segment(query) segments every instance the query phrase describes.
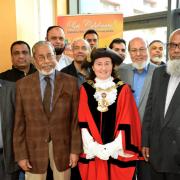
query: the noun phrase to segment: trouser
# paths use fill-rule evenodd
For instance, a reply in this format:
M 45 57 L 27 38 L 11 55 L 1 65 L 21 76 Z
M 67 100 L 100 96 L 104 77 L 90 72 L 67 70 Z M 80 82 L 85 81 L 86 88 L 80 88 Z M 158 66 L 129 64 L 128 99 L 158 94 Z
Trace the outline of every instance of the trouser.
M 66 171 L 61 171 L 61 172 L 57 170 L 54 160 L 53 154 L 53 150 L 52 141 L 50 141 L 49 144 L 49 152 L 50 166 L 53 172 L 53 176 L 54 180 L 70 180 L 70 176 L 71 172 L 70 169 L 64 170 Z M 46 172 L 43 174 L 36 174 L 28 172 L 26 172 L 25 175 L 25 180 L 46 180 L 46 178 L 47 172 Z
M 151 180 L 180 180 L 180 174 L 170 173 L 163 173 L 155 171 L 151 166 Z
M 137 160 L 136 167 L 134 175 L 133 180 L 151 180 L 150 175 L 150 165 L 149 163 L 144 161 L 145 160 L 139 160 L 138 162 Z
M 18 180 L 19 176 L 19 171 L 13 173 L 9 173 L 5 172 L 5 167 L 3 153 L 3 149 L 0 148 L 0 179 L 3 180 Z

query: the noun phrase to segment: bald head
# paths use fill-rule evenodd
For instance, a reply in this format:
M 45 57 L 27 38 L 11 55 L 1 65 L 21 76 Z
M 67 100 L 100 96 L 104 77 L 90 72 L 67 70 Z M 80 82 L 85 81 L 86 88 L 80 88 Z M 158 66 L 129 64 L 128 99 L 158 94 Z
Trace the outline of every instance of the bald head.
M 86 60 L 87 60 L 90 54 L 91 49 L 89 44 L 86 40 L 82 39 L 76 39 L 78 40 L 74 40 L 72 44 L 72 49 L 74 61 L 77 63 L 81 63 Z
M 148 59 L 147 45 L 145 41 L 141 38 L 139 37 L 135 37 L 137 38 L 133 38 L 129 43 L 128 48 L 129 52 L 133 65 L 136 69 L 140 70 L 144 69 L 145 66 Z

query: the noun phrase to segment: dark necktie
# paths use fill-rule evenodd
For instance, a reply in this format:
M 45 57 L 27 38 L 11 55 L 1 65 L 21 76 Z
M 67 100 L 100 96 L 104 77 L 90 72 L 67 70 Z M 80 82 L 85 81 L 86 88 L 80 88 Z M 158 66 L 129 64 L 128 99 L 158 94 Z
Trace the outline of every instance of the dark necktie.
M 47 76 L 43 78 L 45 79 L 45 80 L 47 84 L 46 85 L 46 89 L 45 87 L 43 102 L 44 110 L 46 113 L 49 119 L 50 115 L 50 111 L 51 97 L 51 89 L 50 78 L 51 77 Z

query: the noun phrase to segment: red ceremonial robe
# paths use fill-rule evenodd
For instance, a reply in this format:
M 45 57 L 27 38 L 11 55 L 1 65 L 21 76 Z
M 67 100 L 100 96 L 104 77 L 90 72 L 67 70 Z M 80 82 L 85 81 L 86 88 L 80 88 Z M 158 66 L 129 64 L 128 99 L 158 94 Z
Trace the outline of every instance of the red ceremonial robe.
M 105 144 L 111 142 L 116 138 L 120 130 L 122 133 L 122 144 L 124 152 L 130 154 L 135 155 L 129 158 L 118 156 L 118 158 L 116 159 L 111 158 L 107 161 L 102 160 L 97 157 L 90 159 L 86 159 L 86 154 L 82 153 L 78 164 L 82 180 L 132 180 L 135 168 L 136 162 L 139 158 L 141 142 L 141 127 L 140 120 L 138 112 L 135 101 L 129 86 L 116 79 L 114 82 L 120 84 L 117 88 L 117 95 L 116 102 L 109 106 L 108 112 L 99 112 L 97 109 L 97 102 L 93 96 L 95 92 L 95 90 L 92 83 L 86 82 L 81 86 L 80 93 L 80 98 L 78 114 L 79 118 L 79 122 L 80 128 L 87 128 L 89 132 L 92 136 L 95 141 L 101 144 Z M 100 133 L 100 129 L 105 126 L 107 126 L 102 133 Z M 111 131 L 113 128 L 113 136 Z M 105 125 L 103 126 L 103 122 Z

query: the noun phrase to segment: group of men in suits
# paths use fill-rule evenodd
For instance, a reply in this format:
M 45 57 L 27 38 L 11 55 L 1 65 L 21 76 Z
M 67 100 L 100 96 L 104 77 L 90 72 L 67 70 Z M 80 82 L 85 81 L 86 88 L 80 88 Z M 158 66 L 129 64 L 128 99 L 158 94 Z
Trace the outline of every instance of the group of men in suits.
M 53 171 L 54 179 L 70 179 L 70 173 L 69 167 L 74 167 L 77 165 L 78 155 L 81 151 L 81 140 L 78 125 L 77 113 L 78 101 L 78 86 L 75 78 L 55 70 L 57 62 L 53 46 L 48 41 L 44 41 L 34 44 L 33 51 L 34 62 L 38 71 L 24 78 L 17 83 L 16 88 L 16 110 L 15 123 L 13 116 L 15 109 L 14 105 L 15 99 L 15 84 L 0 79 L 0 123 L 2 127 L 0 131 L 0 161 L 5 163 L 0 165 L 0 177 L 5 177 L 6 180 L 17 179 L 17 173 L 18 167 L 14 160 L 14 156 L 20 167 L 26 171 L 26 179 L 32 180 L 37 180 L 41 178 L 46 179 L 46 175 L 48 163 L 48 159 L 50 159 L 50 165 Z M 131 85 L 142 122 L 142 153 L 145 160 L 138 161 L 136 174 L 138 180 L 149 180 L 153 179 L 162 180 L 180 179 L 180 140 L 179 105 L 180 59 L 180 29 L 178 29 L 170 35 L 168 46 L 169 58 L 167 65 L 157 68 L 148 61 L 148 47 L 145 41 L 141 38 L 137 37 L 132 39 L 129 43 L 128 50 L 133 64 L 124 64 L 119 67 L 118 74 L 122 80 Z M 48 114 L 45 110 L 43 102 L 48 82 L 44 78 L 49 75 L 49 81 L 51 89 Z M 14 154 L 12 148 L 12 130 L 14 126 Z M 75 45 L 79 43 L 89 48 L 84 41 L 78 40 Z

